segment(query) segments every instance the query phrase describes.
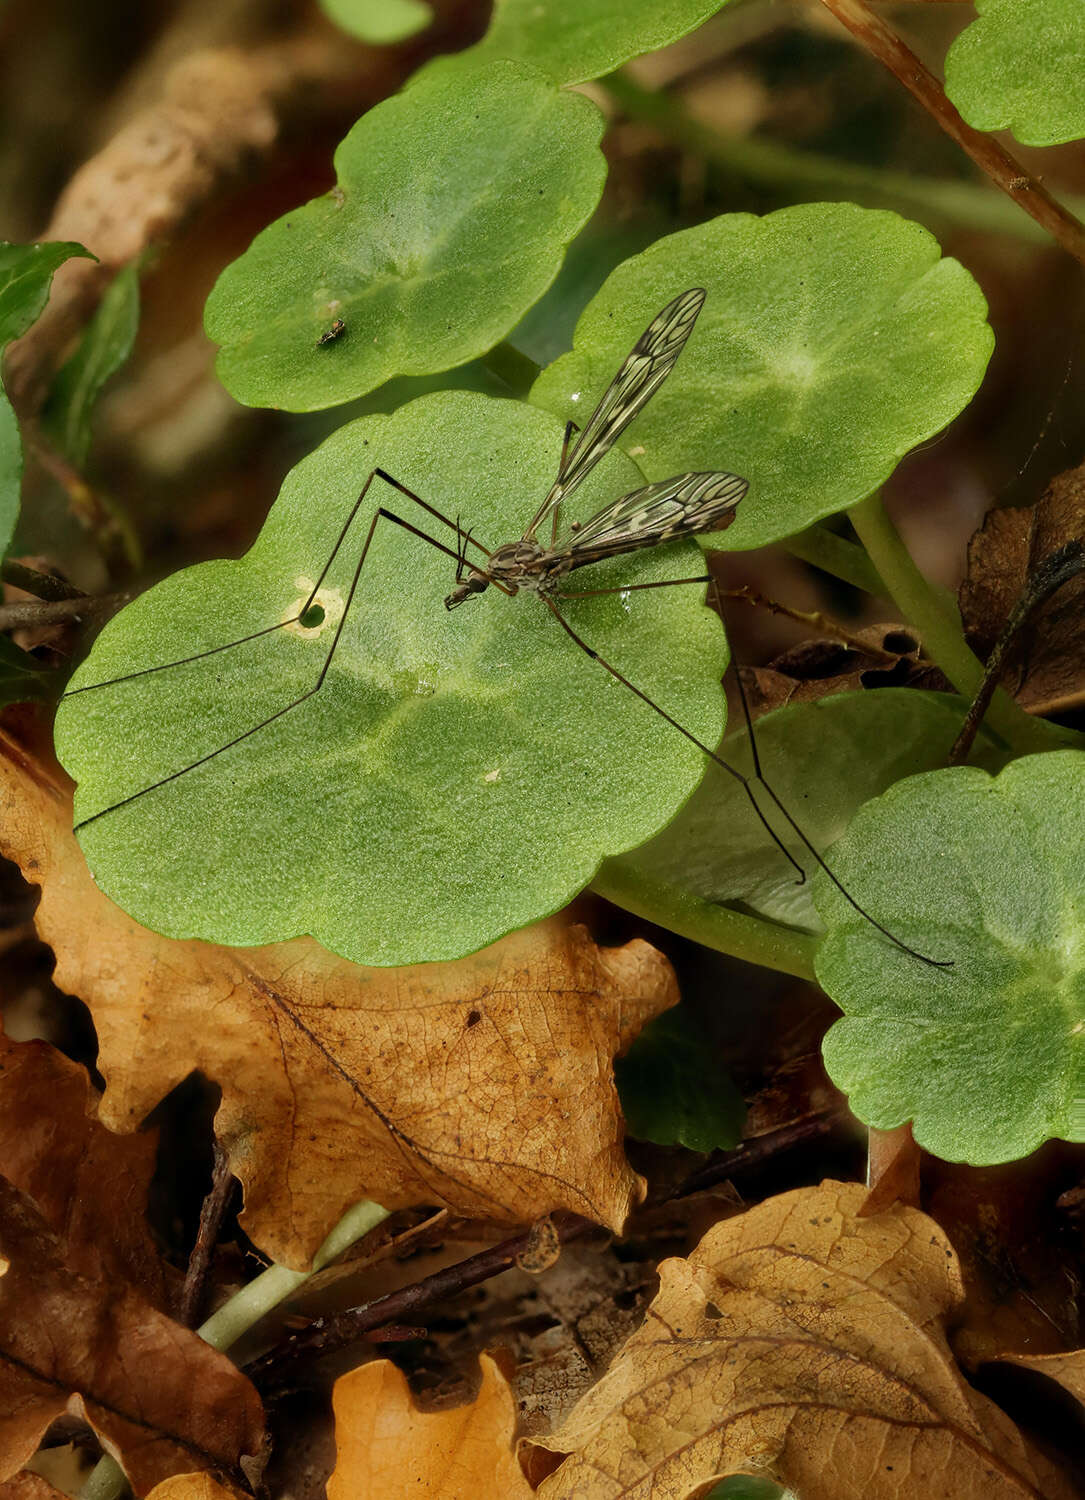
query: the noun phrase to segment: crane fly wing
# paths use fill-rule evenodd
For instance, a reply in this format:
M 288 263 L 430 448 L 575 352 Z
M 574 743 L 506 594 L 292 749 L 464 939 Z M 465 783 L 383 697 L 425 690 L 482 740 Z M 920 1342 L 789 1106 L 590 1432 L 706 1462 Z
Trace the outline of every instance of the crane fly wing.
M 523 536 L 531 539 L 543 519 L 582 481 L 670 374 L 693 328 L 706 296 L 703 288 L 689 288 L 665 306 L 639 338 L 565 458 L 555 482 Z
M 735 509 L 747 491 L 748 481 L 728 472 L 695 472 L 681 474 L 637 489 L 622 496 L 598 512 L 573 533 L 564 547 L 574 559 L 573 567 L 582 566 L 601 558 L 663 543 L 676 538 L 725 528 L 732 521 Z

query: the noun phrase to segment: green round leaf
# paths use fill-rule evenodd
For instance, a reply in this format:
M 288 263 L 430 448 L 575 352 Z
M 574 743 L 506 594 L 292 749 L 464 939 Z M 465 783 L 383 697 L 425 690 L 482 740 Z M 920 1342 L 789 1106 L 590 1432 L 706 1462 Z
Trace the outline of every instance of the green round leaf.
M 598 110 L 583 97 L 561 92 L 545 74 L 520 64 L 503 62 L 423 81 L 369 111 L 336 151 L 337 188 L 269 225 L 220 277 L 206 305 L 206 332 L 221 345 L 217 373 L 234 396 L 245 403 L 313 411 L 361 396 L 395 375 L 430 373 L 463 363 L 499 342 L 556 276 L 565 247 L 592 214 L 602 190 L 606 167 L 598 145 L 603 123 Z
M 965 705 L 955 696 L 902 688 L 886 688 L 869 691 L 835 694 L 815 702 L 786 705 L 759 718 L 754 731 L 765 778 L 815 847 L 822 852 L 842 836 L 859 807 L 903 777 L 942 765 L 961 725 Z M 741 785 L 722 771 L 710 771 L 677 816 L 651 841 L 622 857 L 623 863 L 716 903 L 738 902 L 774 920 L 813 931 L 821 927 L 813 902 L 811 882 L 797 883 L 796 874 L 755 814 Z M 799 865 L 812 874 L 815 864 L 799 837 L 789 829 L 765 792 L 756 788 L 759 801 Z M 748 732 L 744 729 L 727 736 L 720 753 L 747 776 L 753 771 Z M 852 892 L 863 903 L 862 890 Z
M 346 958 L 373 964 L 399 964 L 460 956 L 561 906 L 591 878 L 603 857 L 641 842 L 670 818 L 703 773 L 702 754 L 573 644 L 537 597 L 488 591 L 449 613 L 442 604 L 454 580 L 455 561 L 389 522 L 380 523 L 330 671 L 321 691 L 232 748 L 84 827 L 80 839 L 98 883 L 140 922 L 165 933 L 248 945 L 309 933 Z M 200 565 L 176 575 L 128 607 L 105 629 L 72 685 L 96 683 L 193 654 L 287 620 L 301 608 L 369 472 L 378 464 L 450 517 L 460 515 L 490 547 L 520 535 L 550 484 L 561 447 L 562 427 L 536 408 L 452 391 L 346 425 L 292 471 L 259 539 L 243 560 Z M 78 783 L 77 822 L 173 774 L 278 712 L 314 685 L 339 623 L 370 518 L 380 503 L 455 550 L 456 533 L 377 479 L 319 595 L 325 620 L 309 632 L 287 627 L 210 657 L 65 699 L 57 719 L 58 751 Z M 714 744 L 720 734 L 725 640 L 701 586 L 608 595 L 567 603 L 565 616 L 587 641 L 694 733 Z M 690 576 L 700 554 L 685 542 L 609 561 L 575 575 L 585 588 Z M 612 453 L 577 492 L 564 520 L 579 519 L 642 480 L 628 458 Z
M 741 1139 L 745 1110 L 743 1099 L 729 1076 L 722 1071 L 699 1026 L 680 1007 L 657 1018 L 646 1026 L 623 1057 L 615 1059 L 615 1077 L 629 1135 L 661 1145 L 678 1144 L 702 1153 L 735 1147 Z
M 654 0 L 520 0 L 497 0 L 489 29 L 480 42 L 463 53 L 434 60 L 425 72 L 449 71 L 468 63 L 499 58 L 519 59 L 543 68 L 563 85 L 581 83 L 614 71 L 632 58 L 667 45 L 691 31 L 722 8 L 727 0 L 672 0 L 663 6 Z
M 750 480 L 734 525 L 706 542 L 730 549 L 752 548 L 780 539 L 862 499 L 886 480 L 906 451 L 945 427 L 978 389 L 993 345 L 984 297 L 960 263 L 941 256 L 937 241 L 923 228 L 894 214 L 836 202 L 789 207 L 761 218 L 737 213 L 670 236 L 618 267 L 591 303 L 577 326 L 574 350 L 541 373 L 530 399 L 563 416 L 584 420 L 597 390 L 636 340 L 641 307 L 662 304 L 688 286 L 702 285 L 709 297 L 675 371 L 627 433 L 626 448 L 652 480 L 682 469 L 728 469 Z
M 406 39 L 427 27 L 432 19 L 432 7 L 423 0 L 321 0 L 322 9 L 338 26 L 349 34 L 372 45 L 389 45 Z
M 1048 146 L 1085 137 L 1085 7 L 1080 0 L 975 0 L 979 18 L 962 32 L 947 53 L 945 72 L 947 93 L 967 121 L 977 129 L 988 131 L 1008 129 L 1025 145 Z
M 919 1144 L 946 1159 L 988 1164 L 1022 1157 L 1050 1137 L 1085 1141 L 1085 916 L 1081 900 L 1085 827 L 1085 752 L 1059 751 L 1014 761 L 996 779 L 973 767 L 945 769 L 908 779 L 862 809 L 831 857 L 835 870 L 882 922 L 925 955 L 954 962 L 951 969 L 928 969 L 872 932 L 821 878 L 814 894 L 829 930 L 815 960 L 819 982 L 846 1013 L 825 1040 L 825 1064 L 861 1119 L 883 1129 L 911 1120 Z
M 96 259 L 88 250 L 75 242 L 51 242 L 23 245 L 0 242 L 0 348 L 23 334 L 40 315 L 46 304 L 53 275 L 61 264 L 73 257 Z

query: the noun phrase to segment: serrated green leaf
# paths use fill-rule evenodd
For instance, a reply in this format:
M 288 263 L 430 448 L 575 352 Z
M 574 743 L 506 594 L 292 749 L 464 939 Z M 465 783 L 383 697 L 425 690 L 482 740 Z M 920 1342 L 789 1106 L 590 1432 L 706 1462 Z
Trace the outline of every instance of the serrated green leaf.
M 22 451 L 17 419 L 5 392 L 0 386 L 0 556 L 5 555 L 12 539 L 19 516 L 22 469 Z
M 707 288 L 705 308 L 675 371 L 629 432 L 626 447 L 652 480 L 683 469 L 727 469 L 745 476 L 751 485 L 733 526 L 705 541 L 731 550 L 756 547 L 786 537 L 865 497 L 886 480 L 905 453 L 946 426 L 969 401 L 981 382 L 993 344 L 984 298 L 970 274 L 955 260 L 942 257 L 936 240 L 922 227 L 890 213 L 836 202 L 789 207 L 761 218 L 739 213 L 669 236 L 616 269 L 578 323 L 574 350 L 541 373 L 530 399 L 560 415 L 583 421 L 594 393 L 637 336 L 637 308 L 663 303 L 689 285 Z
M 427 27 L 432 19 L 432 7 L 423 0 L 320 0 L 322 8 L 332 21 L 349 34 L 371 45 L 389 45 L 409 38 Z
M 678 1144 L 705 1154 L 717 1149 L 731 1149 L 740 1142 L 745 1112 L 744 1101 L 730 1078 L 720 1067 L 697 1024 L 680 1007 L 654 1019 L 640 1034 L 624 1056 L 615 1060 L 615 1077 L 629 1135 L 661 1145 Z
M 1049 146 L 1085 137 L 1085 7 L 1080 0 L 976 0 L 978 18 L 960 34 L 947 53 L 945 66 L 946 92 L 964 117 L 975 128 L 986 131 L 1009 129 L 1023 145 Z
M 905 776 L 943 765 L 961 724 L 965 706 L 956 696 L 903 688 L 834 694 L 816 702 L 789 704 L 758 718 L 754 733 L 765 777 L 815 847 L 822 852 L 842 836 L 860 806 Z M 809 930 L 820 930 L 809 881 L 798 884 L 795 873 L 759 821 L 739 783 L 721 771 L 709 773 L 672 822 L 652 840 L 621 858 L 621 863 L 717 903 L 736 902 L 774 920 Z M 758 800 L 801 867 L 812 873 L 814 862 L 799 838 L 788 828 L 763 790 Z M 727 761 L 748 776 L 753 769 L 747 730 L 730 734 L 720 750 Z M 863 903 L 861 889 L 852 893 Z
M 819 981 L 846 1014 L 825 1039 L 825 1064 L 857 1114 L 870 1125 L 889 1129 L 911 1119 L 917 1142 L 945 1159 L 990 1164 L 1022 1157 L 1051 1137 L 1085 1141 L 1085 913 L 1082 908 L 1085 837 L 1085 753 L 1067 750 L 1019 759 L 994 778 L 973 767 L 945 769 L 904 780 L 862 809 L 830 858 L 836 872 L 897 935 L 934 959 L 953 961 L 952 969 L 930 970 L 880 938 L 819 878 L 814 896 L 829 930 L 815 961 Z
M 80 840 L 99 884 L 139 921 L 159 931 L 245 945 L 307 933 L 356 962 L 396 964 L 459 956 L 561 906 L 590 879 L 604 856 L 641 842 L 670 818 L 702 774 L 702 755 L 575 646 L 534 596 L 489 592 L 448 613 L 442 605 L 455 574 L 452 560 L 386 522 L 379 528 L 333 666 L 320 693 L 228 751 L 83 828 Z M 300 607 L 369 471 L 378 464 L 492 546 L 521 533 L 555 473 L 563 431 L 551 416 L 520 403 L 451 391 L 343 427 L 291 473 L 256 545 L 242 561 L 205 564 L 178 574 L 128 607 L 105 629 L 72 685 L 94 683 L 197 652 L 286 620 Z M 192 664 L 65 699 L 57 719 L 58 752 L 78 782 L 76 817 L 81 820 L 175 772 L 267 718 L 313 685 L 342 610 L 373 506 L 380 502 L 455 547 L 455 534 L 379 481 L 325 584 L 325 622 L 313 633 L 284 629 Z M 715 744 L 720 731 L 725 640 L 701 587 L 650 590 L 571 601 L 566 616 L 588 641 L 695 733 Z M 592 586 L 688 576 L 699 554 L 684 541 L 591 568 Z M 641 480 L 628 458 L 614 453 L 588 478 L 565 519 L 576 520 Z
M 602 190 L 606 167 L 599 146 L 603 118 L 587 99 L 560 91 L 546 74 L 518 63 L 502 62 L 420 82 L 366 114 L 336 151 L 337 188 L 271 224 L 221 276 L 206 305 L 206 331 L 221 344 L 217 372 L 234 396 L 247 403 L 312 411 L 365 394 L 395 375 L 431 373 L 464 363 L 498 343 L 554 279 L 567 244 L 592 214 Z
M 729 0 L 670 0 L 662 7 L 657 0 L 540 0 L 497 0 L 489 28 L 480 42 L 463 53 L 436 59 L 427 66 L 422 76 L 449 73 L 460 67 L 501 58 L 521 60 L 542 68 L 564 85 L 582 83 L 613 71 L 634 57 L 670 44 L 693 30 L 722 8 Z
M 55 670 L 45 667 L 33 657 L 19 648 L 7 636 L 0 635 L 0 705 L 33 701 L 48 701 L 58 692 L 57 674 Z
M 51 242 L 23 245 L 0 242 L 0 347 L 21 336 L 40 315 L 47 301 L 52 278 L 57 268 L 67 260 L 74 257 L 96 258 L 87 250 L 75 242 Z
M 84 463 L 90 445 L 93 413 L 97 397 L 107 381 L 126 361 L 132 349 L 139 323 L 139 268 L 134 261 L 119 272 L 105 293 L 75 352 L 58 373 L 50 393 L 45 413 L 45 421 L 60 450 L 79 467 Z

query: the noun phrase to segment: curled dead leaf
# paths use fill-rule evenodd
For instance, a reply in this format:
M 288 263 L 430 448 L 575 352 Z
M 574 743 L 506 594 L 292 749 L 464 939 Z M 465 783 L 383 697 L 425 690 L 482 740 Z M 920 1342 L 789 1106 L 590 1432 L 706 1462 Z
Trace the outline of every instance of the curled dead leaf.
M 948 691 L 950 686 L 941 671 L 922 656 L 921 643 L 911 629 L 896 623 L 870 625 L 844 633 L 844 638 L 812 638 L 789 648 L 762 667 L 742 669 L 742 678 L 751 712 L 755 717 L 791 702 L 812 702 L 837 693 L 884 687 L 911 686 L 933 691 Z
M 70 793 L 62 775 L 9 734 L 0 737 L 0 847 L 42 891 L 37 927 L 56 954 L 56 983 L 91 1007 L 100 1042 L 99 1068 L 108 1081 L 98 1117 L 113 1130 L 132 1130 L 172 1087 L 198 1068 L 223 1090 L 215 1128 L 245 1189 L 244 1227 L 269 1256 L 302 1267 L 350 1203 L 370 1197 L 390 1209 L 416 1203 L 443 1204 L 465 1215 L 516 1224 L 564 1207 L 618 1230 L 642 1188 L 626 1161 L 612 1062 L 649 1019 L 678 1001 L 676 982 L 667 960 L 643 941 L 601 949 L 581 927 L 556 919 L 517 933 L 463 961 L 389 970 L 365 969 L 335 957 L 308 938 L 246 951 L 164 938 L 139 927 L 95 888 L 71 831 Z
M 902 1207 L 864 1218 L 865 1190 L 858 1185 L 828 1183 L 782 1195 L 712 1228 L 689 1258 L 660 1265 L 661 1287 L 642 1326 L 556 1434 L 524 1444 L 525 1468 L 544 1499 L 598 1500 L 632 1494 L 664 1500 L 702 1492 L 716 1479 L 741 1473 L 767 1477 L 811 1500 L 1070 1500 L 1073 1491 L 993 1404 L 971 1389 L 954 1364 L 943 1323 L 964 1296 L 955 1255 L 937 1225 L 917 1210 Z
M 62 1238 L 64 1262 L 74 1271 L 128 1283 L 161 1310 L 168 1310 L 167 1271 L 158 1253 L 145 1217 L 147 1195 L 155 1165 L 156 1137 L 152 1132 L 120 1137 L 97 1122 L 97 1098 L 86 1071 L 44 1042 L 15 1043 L 0 1034 L 0 1166 L 7 1181 L 32 1199 L 48 1224 Z
M 530 1500 L 533 1491 L 520 1470 L 512 1448 L 517 1408 L 510 1388 L 494 1361 L 483 1354 L 480 1359 L 482 1382 L 475 1402 L 454 1409 L 424 1413 L 416 1407 L 403 1374 L 389 1361 L 374 1361 L 343 1376 L 336 1383 L 334 1397 L 338 1461 L 327 1487 L 328 1500 L 469 1500 Z
M 0 1281 L 0 1479 L 12 1476 L 32 1456 L 49 1424 L 64 1412 L 84 1418 L 123 1467 L 138 1495 L 172 1474 L 200 1469 L 217 1472 L 244 1488 L 241 1459 L 260 1453 L 263 1441 L 263 1412 L 254 1388 L 226 1357 L 152 1307 L 136 1292 L 108 1276 L 76 1272 L 65 1261 L 63 1244 L 29 1198 L 0 1177 L 0 1256 L 8 1263 Z
M 1085 465 L 1057 476 L 1035 506 L 991 510 L 969 543 L 967 575 L 959 590 L 959 605 L 968 643 L 986 661 L 1017 603 L 1047 561 L 1071 542 L 1085 543 Z M 1085 703 L 1085 572 L 1078 572 L 1035 608 L 1023 624 L 1009 648 L 1001 676 L 1002 685 L 1028 710 L 1037 714 L 1064 713 Z

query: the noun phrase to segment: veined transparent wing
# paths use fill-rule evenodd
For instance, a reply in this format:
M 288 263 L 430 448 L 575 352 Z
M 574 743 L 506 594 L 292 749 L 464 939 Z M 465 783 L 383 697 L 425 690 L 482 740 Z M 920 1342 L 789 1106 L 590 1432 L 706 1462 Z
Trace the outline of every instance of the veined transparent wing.
M 735 509 L 749 488 L 746 480 L 728 472 L 695 472 L 681 474 L 637 489 L 620 497 L 575 530 L 561 548 L 574 558 L 573 567 L 582 566 L 597 559 L 663 543 L 682 536 L 724 529 L 732 521 Z
M 703 288 L 689 288 L 665 306 L 639 338 L 565 458 L 555 482 L 523 536 L 532 538 L 541 522 L 575 488 L 606 453 L 671 372 L 693 328 L 706 296 Z

